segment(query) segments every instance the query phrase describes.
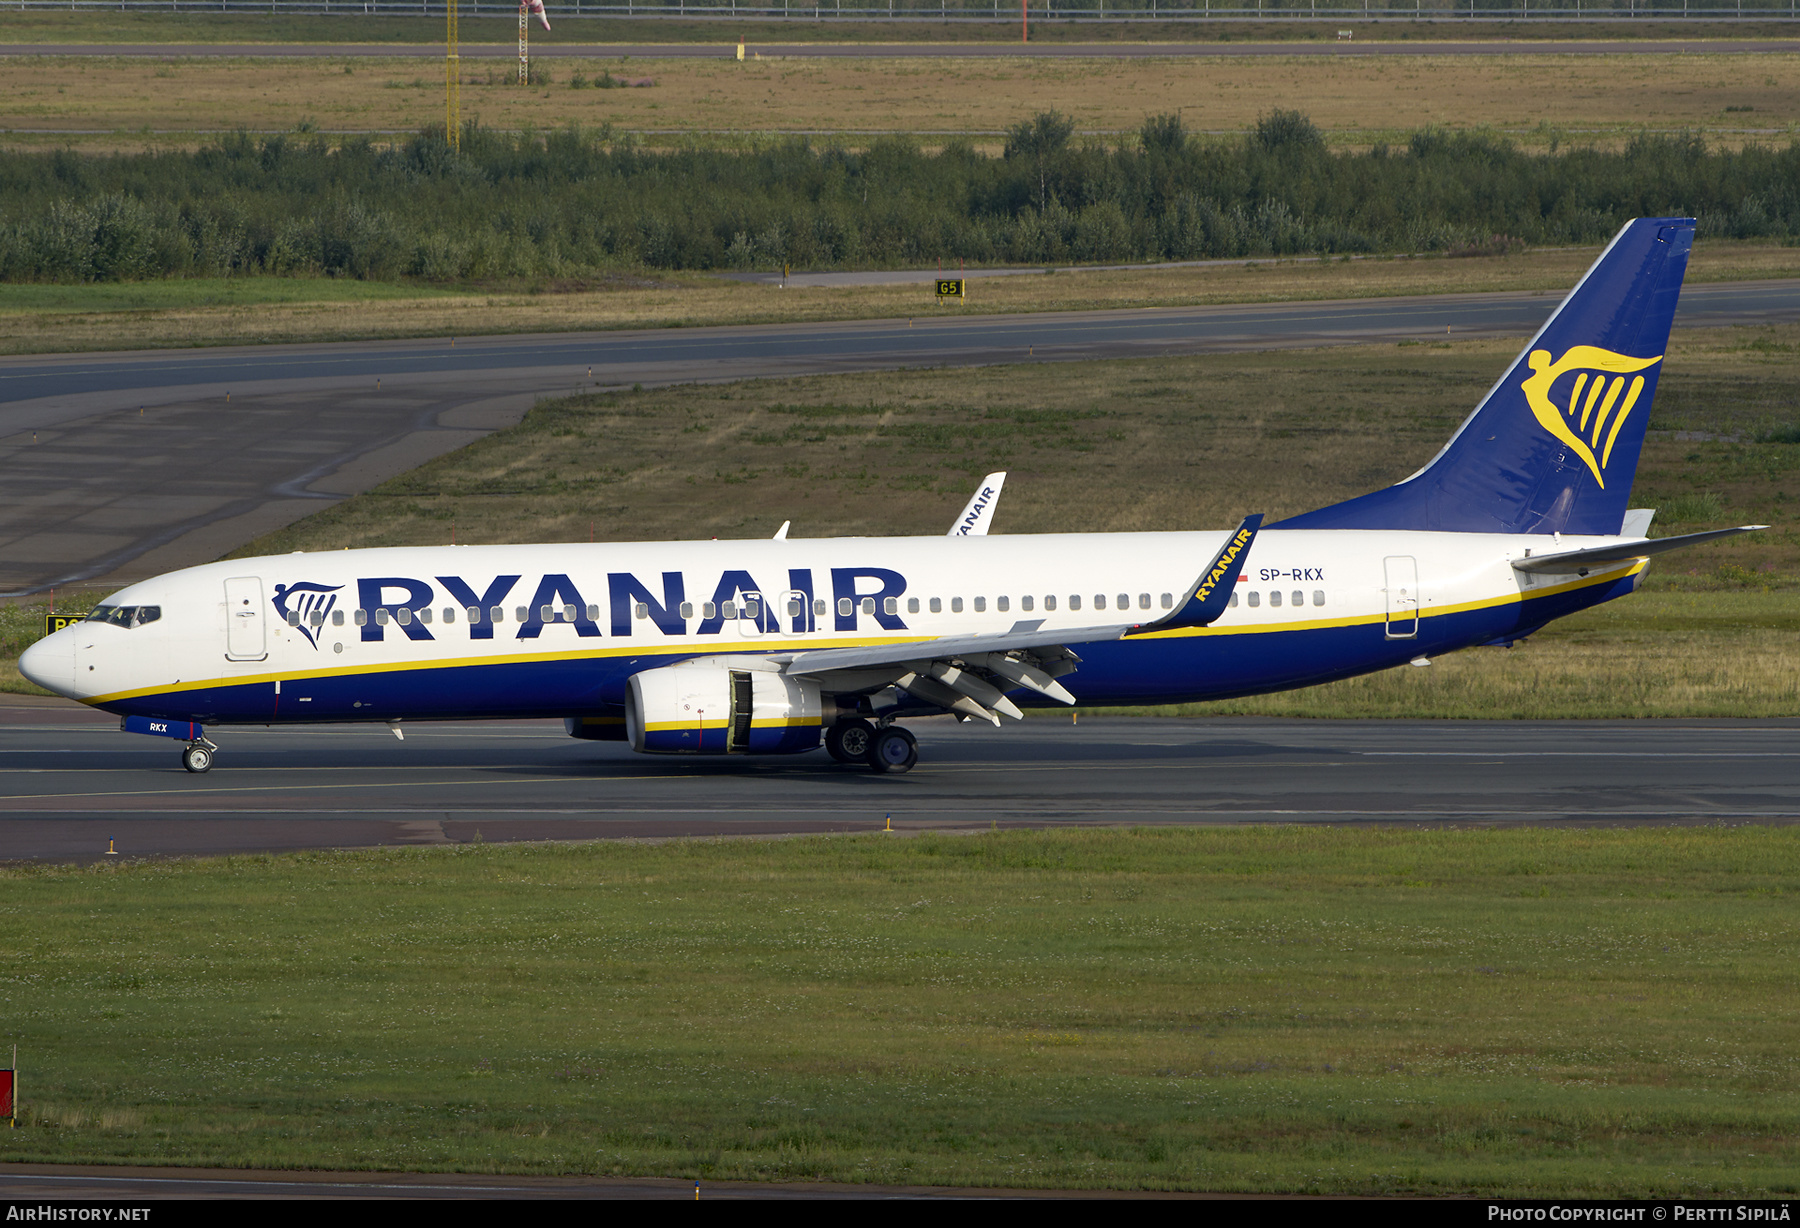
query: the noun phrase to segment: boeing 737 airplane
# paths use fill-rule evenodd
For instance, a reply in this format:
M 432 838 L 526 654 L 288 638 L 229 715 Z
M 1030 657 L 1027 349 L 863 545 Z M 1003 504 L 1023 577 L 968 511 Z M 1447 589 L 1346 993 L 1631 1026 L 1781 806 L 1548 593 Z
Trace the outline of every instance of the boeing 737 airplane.
M 42 687 L 120 716 L 123 730 L 178 739 L 188 771 L 206 772 L 215 758 L 208 726 L 364 722 L 460 719 L 562 717 L 575 738 L 627 741 L 636 752 L 694 754 L 828 753 L 879 772 L 906 772 L 917 760 L 915 740 L 896 720 L 938 713 L 998 723 L 1033 704 L 1164 704 L 1272 692 L 1368 673 L 1472 646 L 1512 643 L 1560 617 L 1634 592 L 1652 555 L 1762 526 L 1647 540 L 1650 513 L 1627 505 L 1694 232 L 1690 218 L 1629 222 L 1434 459 L 1397 485 L 1267 526 L 1253 515 L 1232 531 L 994 536 L 986 533 L 1002 474 L 990 475 L 947 537 L 788 540 L 698 542 L 389 548 L 228 560 L 132 584 L 23 654 L 21 672 Z

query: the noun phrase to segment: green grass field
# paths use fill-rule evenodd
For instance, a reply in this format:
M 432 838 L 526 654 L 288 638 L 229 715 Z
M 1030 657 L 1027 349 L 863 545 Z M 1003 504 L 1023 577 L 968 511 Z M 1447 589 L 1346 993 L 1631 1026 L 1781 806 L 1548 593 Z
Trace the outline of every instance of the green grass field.
M 643 272 L 579 279 L 521 278 L 495 283 L 444 285 L 325 278 L 246 277 L 75 284 L 0 284 L 0 355 L 238 344 L 284 343 L 896 318 L 929 313 L 936 317 L 1513 291 L 1563 294 L 1580 277 L 1600 249 L 1558 248 L 1475 259 L 1400 256 L 1355 260 L 1270 259 L 1179 269 L 1140 267 L 972 280 L 967 300 L 949 306 L 934 301 L 929 284 L 784 288 L 695 273 Z M 1762 242 L 1708 241 L 1698 244 L 1687 282 L 1747 281 L 1800 276 L 1800 249 Z
M 57 12 L 40 10 L 8 30 L 8 41 L 20 43 L 351 43 L 430 44 L 444 39 L 444 19 L 385 16 L 175 12 L 163 13 Z M 1013 13 L 994 23 L 724 20 L 696 18 L 578 18 L 558 12 L 556 38 L 573 42 L 722 45 L 735 43 L 739 35 L 765 43 L 819 43 L 1014 42 L 1020 28 Z M 1361 22 L 1358 39 L 1381 41 L 1502 39 L 1559 41 L 1601 38 L 1605 40 L 1793 37 L 1787 22 L 1638 21 L 1630 23 L 1438 22 Z M 1114 22 L 1056 22 L 1033 18 L 1032 41 L 1054 43 L 1272 41 L 1333 41 L 1344 21 Z M 516 41 L 516 22 L 510 17 L 461 13 L 458 34 L 464 44 Z
M 342 305 L 453 297 L 456 291 L 420 284 L 317 278 L 250 277 L 174 279 L 133 282 L 74 283 L 0 283 L 0 318 L 11 314 L 145 312 L 309 304 Z
M 1791 829 L 1706 827 L 1635 830 L 1200 829 L 398 850 L 0 871 L 10 940 L 0 1002 L 21 1047 L 24 1128 L 0 1132 L 0 1160 L 622 1174 L 988 1185 L 1381 1193 L 1791 1196 L 1800 1185 L 1794 894 L 1800 887 L 1800 834 Z

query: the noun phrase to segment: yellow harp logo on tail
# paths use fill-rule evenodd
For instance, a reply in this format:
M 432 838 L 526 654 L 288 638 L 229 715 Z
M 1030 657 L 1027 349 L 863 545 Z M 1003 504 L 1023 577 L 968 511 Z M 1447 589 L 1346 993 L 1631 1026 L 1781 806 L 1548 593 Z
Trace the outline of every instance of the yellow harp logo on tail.
M 1553 363 L 1547 350 L 1533 350 L 1526 361 L 1534 373 L 1520 385 L 1539 424 L 1581 457 L 1603 489 L 1604 471 L 1622 426 L 1636 404 L 1646 381 L 1640 372 L 1660 362 L 1662 357 L 1634 358 L 1594 346 L 1574 346 Z M 1559 406 L 1553 398 L 1557 382 L 1573 374 L 1565 405 Z

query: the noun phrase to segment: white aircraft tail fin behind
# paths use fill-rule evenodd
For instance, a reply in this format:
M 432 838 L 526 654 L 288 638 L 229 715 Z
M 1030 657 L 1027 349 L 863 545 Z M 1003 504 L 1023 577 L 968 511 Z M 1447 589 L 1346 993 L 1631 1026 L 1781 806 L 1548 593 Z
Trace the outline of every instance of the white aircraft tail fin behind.
M 998 472 L 989 475 L 983 479 L 975 493 L 952 526 L 947 536 L 984 536 L 988 534 L 996 504 L 1006 477 L 1006 472 Z

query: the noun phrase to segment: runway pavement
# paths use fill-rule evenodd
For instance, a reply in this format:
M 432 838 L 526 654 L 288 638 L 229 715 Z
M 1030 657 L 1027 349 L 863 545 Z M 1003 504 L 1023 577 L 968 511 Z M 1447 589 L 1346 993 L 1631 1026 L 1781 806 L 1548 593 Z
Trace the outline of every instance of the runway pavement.
M 570 740 L 556 721 L 416 725 L 397 743 L 383 726 L 209 729 L 222 748 L 213 772 L 195 777 L 179 768 L 178 743 L 117 732 L 116 719 L 65 701 L 0 698 L 0 859 L 100 860 L 111 845 L 127 857 L 487 841 L 780 835 L 881 830 L 888 820 L 897 831 L 1138 824 L 1342 823 L 1569 824 L 1800 822 L 1800 721 L 1452 722 L 1089 718 L 1076 725 L 1059 712 L 996 730 L 939 718 L 908 723 L 920 740 L 920 765 L 901 777 L 833 764 L 824 754 L 755 758 L 638 756 L 621 744 Z
M 1022 44 L 1008 42 L 908 44 L 852 43 L 750 44 L 749 51 L 764 58 L 879 58 L 883 59 L 1102 58 L 1462 56 L 1707 54 L 1788 53 L 1800 48 L 1800 39 L 1682 39 L 1674 40 L 1631 40 L 1359 42 Z M 442 44 L 45 44 L 0 44 L 0 57 L 45 56 L 188 58 L 442 58 Z M 649 44 L 556 42 L 550 36 L 534 42 L 532 55 L 539 57 L 666 59 L 736 58 L 737 44 L 722 24 L 718 43 Z M 516 59 L 514 43 L 483 44 L 462 42 L 458 53 L 465 58 Z
M 78 583 L 111 586 L 216 558 L 235 546 L 518 420 L 537 397 L 585 389 L 928 366 L 967 366 L 1348 344 L 1475 335 L 1523 335 L 1537 329 L 1560 295 L 1503 293 L 1278 304 L 890 320 L 282 346 L 232 347 L 0 359 L 0 461 L 9 475 L 0 503 L 0 597 Z M 1678 328 L 1800 319 L 1800 280 L 1695 285 L 1684 291 Z

